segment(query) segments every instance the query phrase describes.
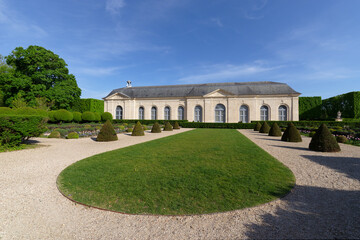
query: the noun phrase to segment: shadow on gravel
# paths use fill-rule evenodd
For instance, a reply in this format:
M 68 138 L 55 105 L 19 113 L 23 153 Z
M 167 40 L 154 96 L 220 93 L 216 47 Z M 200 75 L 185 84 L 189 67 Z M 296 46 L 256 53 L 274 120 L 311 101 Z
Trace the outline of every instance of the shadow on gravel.
M 280 142 L 282 140 L 275 137 L 272 138 L 256 138 L 258 139 L 267 140 Z
M 40 143 L 40 141 L 32 139 L 27 139 L 29 140 L 26 140 L 25 139 L 24 144 L 35 144 Z
M 360 158 L 340 157 L 323 156 L 307 155 L 300 155 L 303 157 L 321 165 L 328 167 L 337 171 L 345 174 L 350 178 L 352 178 L 360 181 Z M 359 214 L 360 216 L 360 211 Z
M 286 146 L 276 145 L 272 145 L 270 146 L 284 148 L 299 150 L 306 151 L 312 151 L 309 149 L 304 147 L 300 147 Z
M 262 224 L 250 224 L 246 225 L 248 230 L 245 234 L 251 239 L 267 239 L 271 238 L 280 239 L 290 239 L 288 238 L 302 239 L 306 238 L 313 239 L 350 239 L 359 238 L 360 234 L 360 220 L 359 216 L 360 212 L 360 191 L 353 191 L 333 190 L 324 188 L 304 186 L 296 186 L 291 194 L 282 199 L 286 205 L 286 210 L 279 207 L 275 210 L 275 215 L 270 214 L 266 214 L 259 216 L 262 220 Z

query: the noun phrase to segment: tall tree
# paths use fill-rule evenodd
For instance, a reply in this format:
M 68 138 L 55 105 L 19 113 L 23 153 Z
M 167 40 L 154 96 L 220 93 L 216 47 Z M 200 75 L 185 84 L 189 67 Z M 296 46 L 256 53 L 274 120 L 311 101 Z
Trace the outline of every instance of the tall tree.
M 26 49 L 19 47 L 15 48 L 10 55 L 6 57 L 6 62 L 13 70 L 11 74 L 2 78 L 0 83 L 2 86 L 5 96 L 5 105 L 11 105 L 12 101 L 19 96 L 23 97 L 29 106 L 37 106 L 37 99 L 42 98 L 46 99 L 49 102 L 53 103 L 53 109 L 71 109 L 74 103 L 80 99 L 81 90 L 78 86 L 74 75 L 70 74 L 65 61 L 57 55 L 51 51 L 39 46 L 30 46 Z
M 0 54 L 0 107 L 5 106 L 5 94 L 3 90 L 3 85 L 4 79 L 10 75 L 10 72 L 12 72 L 12 68 L 8 65 L 7 66 L 6 61 L 4 57 Z

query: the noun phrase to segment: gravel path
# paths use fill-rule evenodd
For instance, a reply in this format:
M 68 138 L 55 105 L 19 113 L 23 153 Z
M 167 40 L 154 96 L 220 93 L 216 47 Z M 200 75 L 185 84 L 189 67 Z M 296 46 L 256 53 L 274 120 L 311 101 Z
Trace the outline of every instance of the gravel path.
M 207 215 L 175 217 L 153 216 L 140 216 L 120 214 L 89 208 L 75 204 L 62 196 L 57 190 L 55 182 L 58 175 L 63 169 L 72 163 L 95 154 L 188 130 L 183 130 L 156 134 L 147 133 L 145 137 L 133 137 L 123 134 L 119 134 L 119 141 L 108 143 L 97 143 L 90 139 L 67 140 L 51 139 L 37 139 L 44 147 L 0 154 L 0 239 L 232 239 L 255 238 L 360 238 L 360 148 L 342 144 L 342 153 L 319 153 L 306 150 L 310 139 L 305 137 L 303 143 L 288 143 L 248 130 L 241 130 L 242 133 L 282 162 L 294 172 L 296 179 L 296 186 L 291 193 L 284 198 L 257 207 L 229 212 Z

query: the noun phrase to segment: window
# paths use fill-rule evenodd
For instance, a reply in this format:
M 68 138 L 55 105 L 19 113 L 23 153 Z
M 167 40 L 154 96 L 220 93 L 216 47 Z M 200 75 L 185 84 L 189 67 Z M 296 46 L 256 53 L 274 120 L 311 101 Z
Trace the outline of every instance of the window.
M 202 107 L 200 106 L 196 106 L 194 112 L 194 121 L 197 122 L 202 122 Z
M 139 118 L 140 120 L 144 120 L 144 109 L 145 108 L 141 107 L 139 109 Z
M 216 105 L 215 110 L 215 122 L 222 123 L 226 122 L 225 121 L 225 106 L 221 104 L 217 104 L 219 105 Z
M 178 120 L 184 120 L 184 108 L 181 106 L 179 106 L 178 109 Z
M 287 107 L 283 105 L 281 105 L 278 110 L 279 118 L 280 121 L 287 121 Z
M 164 110 L 164 119 L 166 120 L 170 120 L 170 107 L 165 107 Z
M 268 121 L 268 107 L 266 106 L 262 106 L 260 109 L 260 120 L 263 121 Z
M 246 105 L 242 105 L 240 108 L 240 121 L 243 123 L 247 123 L 249 122 L 248 113 L 248 107 Z
M 116 111 L 116 119 L 123 119 L 123 108 L 121 106 L 117 106 Z
M 157 120 L 157 108 L 156 107 L 152 107 L 151 110 L 151 120 Z

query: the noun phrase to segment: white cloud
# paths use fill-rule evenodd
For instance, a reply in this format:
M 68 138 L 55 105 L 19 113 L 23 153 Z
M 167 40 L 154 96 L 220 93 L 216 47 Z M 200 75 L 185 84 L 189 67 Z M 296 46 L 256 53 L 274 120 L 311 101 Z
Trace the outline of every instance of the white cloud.
M 112 14 L 118 14 L 120 9 L 124 7 L 125 5 L 125 1 L 123 0 L 107 0 L 106 3 L 106 10 Z
M 224 65 L 213 65 L 204 68 L 206 69 L 205 73 L 197 74 L 192 75 L 178 79 L 178 82 L 189 83 L 199 83 L 219 81 L 227 80 L 247 76 L 251 76 L 281 68 L 283 66 L 269 67 L 265 67 L 257 64 L 251 65 Z
M 211 21 L 215 23 L 218 27 L 223 27 L 223 24 L 219 18 L 211 18 Z

